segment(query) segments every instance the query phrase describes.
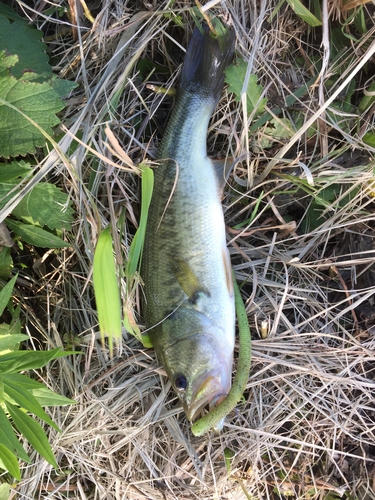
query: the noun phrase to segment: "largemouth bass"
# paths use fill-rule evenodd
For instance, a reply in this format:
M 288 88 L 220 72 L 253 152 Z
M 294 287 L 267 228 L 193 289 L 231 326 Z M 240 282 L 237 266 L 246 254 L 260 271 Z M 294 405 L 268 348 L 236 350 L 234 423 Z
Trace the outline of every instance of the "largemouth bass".
M 141 272 L 145 285 L 144 311 L 147 329 L 158 358 L 163 365 L 190 422 L 208 402 L 211 408 L 221 401 L 230 390 L 235 330 L 235 312 L 231 266 L 226 243 L 224 219 L 221 204 L 221 198 L 225 180 L 223 162 L 215 163 L 207 157 L 206 138 L 209 120 L 221 95 L 224 82 L 224 70 L 232 59 L 234 46 L 234 33 L 230 30 L 216 37 L 205 26 L 203 35 L 196 27 L 187 50 L 175 106 L 168 124 L 157 155 L 158 165 L 155 170 L 154 189 L 149 211 Z

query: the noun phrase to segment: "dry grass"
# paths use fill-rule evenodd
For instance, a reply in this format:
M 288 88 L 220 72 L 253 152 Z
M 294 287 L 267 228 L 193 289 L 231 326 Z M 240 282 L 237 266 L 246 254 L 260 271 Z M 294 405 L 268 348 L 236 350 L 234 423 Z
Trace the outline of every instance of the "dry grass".
M 36 182 L 47 175 L 70 193 L 78 215 L 70 238 L 75 247 L 49 257 L 46 273 L 33 282 L 34 302 L 24 302 L 30 334 L 44 340 L 46 346 L 63 345 L 63 335 L 78 336 L 81 356 L 53 362 L 43 377 L 52 389 L 77 400 L 77 406 L 50 410 L 63 433 L 47 430 L 61 470 L 59 474 L 37 456 L 31 466 L 23 466 L 23 479 L 14 492 L 14 498 L 144 499 L 273 499 L 283 495 L 293 498 L 339 498 L 346 491 L 355 499 L 373 499 L 375 467 L 374 359 L 375 331 L 371 310 L 374 306 L 374 203 L 365 188 L 373 178 L 373 150 L 362 143 L 363 134 L 373 125 L 373 115 L 359 116 L 356 105 L 349 114 L 332 108 L 331 101 L 342 96 L 342 82 L 351 80 L 375 51 L 371 44 L 373 28 L 333 63 L 328 43 L 323 44 L 285 7 L 267 24 L 277 2 L 258 4 L 237 0 L 223 3 L 231 15 L 238 35 L 237 51 L 253 68 L 269 99 L 267 105 L 271 110 L 317 73 L 321 77 L 293 107 L 301 112 L 302 122 L 291 139 L 275 141 L 270 149 L 260 147 L 267 133 L 264 125 L 249 135 L 254 119 L 248 119 L 232 94 L 225 91 L 210 124 L 208 142 L 210 154 L 239 156 L 249 149 L 253 155 L 235 169 L 223 202 L 229 228 L 249 218 L 257 201 L 261 200 L 256 218 L 236 233 L 228 232 L 228 242 L 238 282 L 248 280 L 242 291 L 245 299 L 254 293 L 254 300 L 246 302 L 253 339 L 253 362 L 243 405 L 227 418 L 223 433 L 195 439 L 153 351 L 145 349 L 125 331 L 119 355 L 112 361 L 100 344 L 91 275 L 93 255 L 100 227 L 116 223 L 125 212 L 125 224 L 119 235 L 118 263 L 124 262 L 139 219 L 139 177 L 134 173 L 117 168 L 81 147 L 70 153 L 71 135 L 66 135 L 59 143 L 66 162 L 53 152 L 41 162 Z M 171 11 L 167 3 L 155 1 L 152 5 L 104 1 L 95 11 L 95 26 L 84 20 L 76 42 L 69 34 L 48 43 L 61 77 L 78 81 L 80 86 L 69 99 L 62 123 L 110 161 L 121 164 L 105 147 L 103 131 L 108 120 L 123 149 L 135 163 L 154 157 L 172 101 L 144 89 L 147 83 L 175 86 L 193 23 L 185 2 L 176 0 Z M 312 196 L 306 193 L 300 179 L 313 183 L 317 195 L 335 182 L 339 189 L 333 200 L 328 200 L 319 228 L 302 230 L 301 220 L 314 217 Z M 153 74 L 146 83 L 135 69 L 138 58 L 163 62 L 170 75 Z M 39 28 L 60 31 L 63 23 L 37 15 Z M 140 285 L 130 306 L 139 325 L 143 324 L 139 308 Z M 308 139 L 304 133 L 313 122 L 318 124 L 319 134 Z M 331 86 L 328 80 L 339 65 L 341 75 Z M 172 15 L 180 14 L 186 30 L 177 27 Z M 229 478 L 224 454 L 232 451 Z M 335 5 L 323 15 L 335 18 L 338 11 Z M 355 88 L 363 87 L 367 76 L 363 73 Z M 291 119 L 291 108 L 278 116 Z M 323 34 L 328 28 L 328 17 L 324 17 Z M 166 8 L 175 14 L 164 16 Z

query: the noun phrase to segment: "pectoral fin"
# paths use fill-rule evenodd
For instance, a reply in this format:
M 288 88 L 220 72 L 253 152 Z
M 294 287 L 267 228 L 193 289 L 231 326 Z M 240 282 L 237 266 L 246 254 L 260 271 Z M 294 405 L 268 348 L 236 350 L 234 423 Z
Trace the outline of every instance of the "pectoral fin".
M 232 297 L 234 292 L 233 283 L 233 279 L 232 270 L 229 252 L 227 248 L 223 247 L 222 250 L 222 254 L 224 266 L 226 282 L 228 290 L 230 297 Z
M 233 167 L 234 161 L 233 159 L 213 160 L 211 160 L 215 174 L 216 180 L 217 180 L 220 194 L 222 194 L 228 179 Z
M 175 256 L 171 261 L 171 265 L 173 273 L 182 289 L 189 298 L 189 301 L 193 304 L 195 304 L 201 293 L 205 294 L 206 296 L 210 296 L 208 291 L 199 281 L 197 277 L 187 261 L 180 257 Z

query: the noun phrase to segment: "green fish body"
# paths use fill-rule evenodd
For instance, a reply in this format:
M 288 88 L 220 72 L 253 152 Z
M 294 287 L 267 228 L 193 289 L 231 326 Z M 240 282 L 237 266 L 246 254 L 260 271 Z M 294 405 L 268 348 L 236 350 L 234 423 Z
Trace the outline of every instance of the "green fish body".
M 190 421 L 208 402 L 212 408 L 230 391 L 232 370 L 235 326 L 235 312 L 231 266 L 226 244 L 224 220 L 221 203 L 222 188 L 225 183 L 223 169 L 216 168 L 213 161 L 207 157 L 206 142 L 208 123 L 220 96 L 224 82 L 224 70 L 233 56 L 234 33 L 230 31 L 216 38 L 206 28 L 203 35 L 197 28 L 193 34 L 185 58 L 175 106 L 158 152 L 153 194 L 149 212 L 141 271 L 144 283 L 144 310 L 147 330 L 158 357 L 163 365 Z

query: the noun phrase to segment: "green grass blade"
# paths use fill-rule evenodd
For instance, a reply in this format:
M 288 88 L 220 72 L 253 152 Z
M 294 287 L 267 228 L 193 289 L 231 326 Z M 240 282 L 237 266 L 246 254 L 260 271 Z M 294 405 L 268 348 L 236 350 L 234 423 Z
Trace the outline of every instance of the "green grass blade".
M 306 22 L 313 27 L 321 26 L 322 22 L 313 15 L 300 1 L 301 0 L 286 0 L 289 5 L 298 16 Z
M 10 299 L 12 294 L 15 282 L 17 278 L 18 274 L 12 278 L 4 287 L 1 291 L 0 294 L 0 316 L 2 315 L 4 310 Z
M 96 301 L 99 320 L 99 325 L 103 343 L 104 337 L 108 336 L 109 342 L 109 346 L 111 357 L 113 352 L 113 336 L 116 340 L 121 338 L 121 309 L 120 296 L 116 273 L 113 253 L 112 238 L 108 227 L 100 235 L 95 252 L 93 267 L 93 278 Z
M 7 447 L 0 443 L 0 460 L 6 469 L 12 476 L 18 480 L 20 480 L 21 476 L 17 458 Z
M 140 165 L 142 172 L 142 190 L 141 213 L 140 223 L 129 250 L 128 262 L 126 268 L 126 275 L 128 278 L 132 278 L 141 262 L 141 257 L 146 231 L 148 212 L 152 196 L 154 181 L 154 176 L 151 168 Z
M 43 429 L 34 419 L 15 406 L 8 402 L 6 402 L 6 406 L 14 422 L 18 429 L 40 455 L 48 461 L 51 465 L 57 469 L 58 467 L 50 445 Z

